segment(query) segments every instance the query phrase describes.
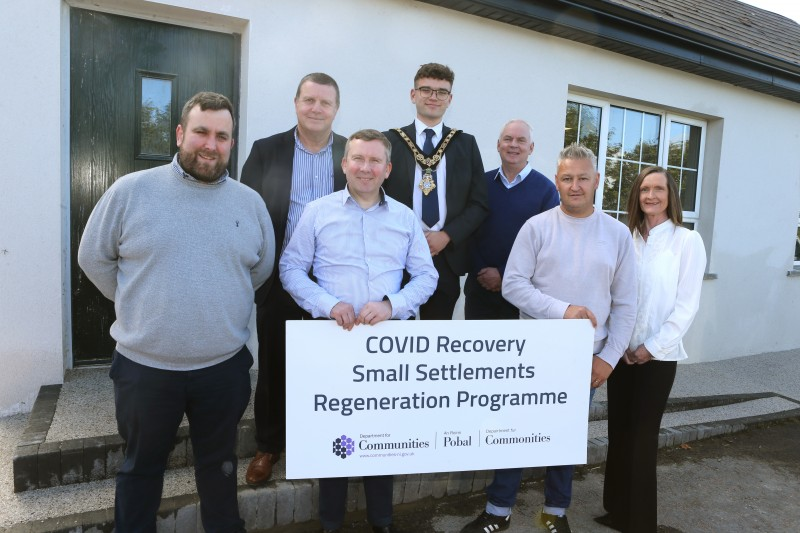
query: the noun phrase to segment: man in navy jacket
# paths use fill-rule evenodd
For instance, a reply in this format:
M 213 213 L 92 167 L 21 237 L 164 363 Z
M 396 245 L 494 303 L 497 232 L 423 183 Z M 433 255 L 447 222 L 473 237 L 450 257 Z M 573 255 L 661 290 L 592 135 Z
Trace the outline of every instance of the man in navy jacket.
M 294 101 L 297 117 L 297 127 L 255 142 L 242 170 L 241 181 L 260 193 L 266 204 L 274 227 L 276 248 L 275 265 L 286 246 L 306 204 L 311 201 L 344 188 L 346 181 L 341 167 L 346 139 L 332 132 L 332 124 L 338 110 L 340 101 L 338 84 L 325 73 L 313 73 L 301 78 Z M 268 481 L 285 445 L 285 351 L 286 345 L 285 322 L 308 316 L 284 290 L 277 276 L 273 275 L 256 294 L 259 374 L 254 399 L 257 451 L 247 470 L 246 481 L 250 486 L 258 486 Z

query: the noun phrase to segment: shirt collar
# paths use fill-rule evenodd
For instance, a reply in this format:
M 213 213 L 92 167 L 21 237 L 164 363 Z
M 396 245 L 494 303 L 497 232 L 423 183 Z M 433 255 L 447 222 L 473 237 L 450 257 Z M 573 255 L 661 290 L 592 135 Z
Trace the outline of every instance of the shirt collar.
M 178 158 L 178 153 L 176 153 L 173 158 L 172 163 L 172 169 L 178 176 L 189 181 L 206 185 L 213 185 L 222 183 L 228 178 L 229 174 L 227 168 L 218 179 L 212 182 L 207 182 L 199 180 L 184 170 L 180 164 Z
M 328 142 L 324 148 L 318 152 L 313 153 L 308 150 L 303 144 L 299 138 L 297 129 L 295 126 L 294 133 L 295 143 L 295 147 L 310 155 L 315 155 L 322 154 L 326 152 L 331 149 L 333 140 L 333 131 L 329 136 Z
M 345 205 L 348 199 L 352 200 L 355 204 L 360 206 L 356 200 L 351 195 L 349 191 L 349 185 L 346 185 L 342 192 L 342 198 L 341 196 L 342 205 Z M 385 192 L 382 186 L 379 191 L 380 197 L 378 204 L 369 208 L 370 209 L 379 206 L 383 206 L 387 204 Z
M 674 227 L 674 225 L 670 219 L 668 219 L 663 222 L 657 225 L 649 230 L 649 236 L 657 235 L 663 232 L 666 232 Z
M 510 180 L 506 178 L 508 178 L 504 173 L 501 165 L 495 178 L 496 179 L 500 178 L 504 180 L 504 185 L 510 186 L 515 185 L 523 181 L 532 170 L 530 163 L 526 163 L 526 166 L 515 176 Z
M 432 129 L 434 132 L 434 137 L 437 141 L 442 139 L 443 122 L 440 122 L 434 126 L 429 126 L 425 124 L 416 117 L 414 122 L 417 135 L 417 140 L 420 147 L 424 142 L 425 138 L 424 129 Z M 435 147 L 436 142 L 434 142 Z

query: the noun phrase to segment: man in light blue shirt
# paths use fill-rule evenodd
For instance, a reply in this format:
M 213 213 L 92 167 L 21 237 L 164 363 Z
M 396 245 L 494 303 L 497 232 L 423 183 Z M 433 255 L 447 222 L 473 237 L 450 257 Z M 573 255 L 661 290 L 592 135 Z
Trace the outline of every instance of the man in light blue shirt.
M 348 139 L 342 164 L 348 187 L 308 204 L 280 260 L 280 278 L 284 288 L 300 306 L 316 318 L 331 318 L 347 331 L 360 324 L 373 325 L 384 320 L 411 318 L 436 289 L 438 275 L 432 261 L 428 245 L 417 218 L 409 208 L 386 195 L 381 187 L 391 170 L 391 145 L 383 134 L 375 130 L 360 130 Z M 392 532 L 392 476 L 365 476 L 364 480 L 368 519 L 375 533 Z M 324 532 L 339 531 L 344 519 L 348 478 L 320 479 L 319 513 Z M 404 270 L 410 274 L 410 280 L 401 288 Z M 313 269 L 314 279 L 308 276 Z

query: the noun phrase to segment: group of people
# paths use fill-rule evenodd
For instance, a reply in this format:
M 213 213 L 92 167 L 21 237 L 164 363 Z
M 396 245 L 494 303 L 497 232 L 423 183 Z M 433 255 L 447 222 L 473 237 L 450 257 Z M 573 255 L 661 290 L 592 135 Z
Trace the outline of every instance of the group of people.
M 127 446 L 116 480 L 115 525 L 118 531 L 154 531 L 167 460 L 183 415 L 188 417 L 203 527 L 208 532 L 244 531 L 237 504 L 237 425 L 251 397 L 249 370 L 254 360 L 247 348 L 249 316 L 256 301 L 259 371 L 254 400 L 257 452 L 247 468 L 245 483 L 256 487 L 268 481 L 285 445 L 286 320 L 331 319 L 345 329 L 392 319 L 450 320 L 461 291 L 460 277 L 465 275 L 465 319 L 590 319 L 595 331 L 590 390 L 608 383 L 609 447 L 603 505 L 608 513 L 595 520 L 615 530 L 639 533 L 657 530 L 655 460 L 659 425 L 675 374 L 676 361 L 686 357 L 681 341 L 697 310 L 706 256 L 699 234 L 681 227 L 681 206 L 675 181 L 663 167 L 646 167 L 634 182 L 628 207 L 628 227 L 593 207 L 599 176 L 595 154 L 581 145 L 570 145 L 560 152 L 554 182 L 529 166 L 534 146 L 530 125 L 520 119 L 506 122 L 496 143 L 502 166 L 485 173 L 475 137 L 443 125 L 443 117 L 452 100 L 454 73 L 445 65 L 429 62 L 418 69 L 409 95 L 417 114 L 410 125 L 388 131 L 360 130 L 346 139 L 331 130 L 341 100 L 337 83 L 325 73 L 311 73 L 300 80 L 295 97 L 296 127 L 254 143 L 237 183 L 226 171 L 233 144 L 234 108 L 225 96 L 204 91 L 186 102 L 176 132 L 178 151 L 170 164 L 121 177 L 106 191 L 87 222 L 77 257 L 85 274 L 115 305 L 116 319 L 110 330 L 117 343 L 111 366 L 118 429 Z M 485 510 L 461 531 L 487 533 L 508 528 L 523 470 L 496 470 Z M 551 466 L 546 469 L 545 501 L 537 524 L 552 533 L 570 532 L 566 511 L 571 501 L 572 466 Z M 368 521 L 375 532 L 392 532 L 392 476 L 364 476 Z M 324 532 L 340 531 L 345 517 L 347 478 L 325 478 L 319 482 L 319 517 Z

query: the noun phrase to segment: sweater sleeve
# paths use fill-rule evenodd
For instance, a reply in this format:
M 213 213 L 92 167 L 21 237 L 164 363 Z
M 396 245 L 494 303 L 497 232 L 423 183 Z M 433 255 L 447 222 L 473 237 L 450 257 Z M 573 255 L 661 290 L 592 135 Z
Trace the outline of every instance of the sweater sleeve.
M 119 187 L 112 186 L 104 194 L 94 208 L 88 220 L 79 244 L 78 257 L 78 264 L 89 279 L 108 300 L 115 300 L 117 285 L 119 246 L 124 208 L 119 199 L 118 191 Z
M 254 289 L 258 289 L 272 274 L 275 264 L 275 238 L 273 226 L 270 217 L 264 204 L 259 196 L 256 203 L 262 235 L 262 245 L 259 254 L 259 261 L 255 264 L 251 270 L 251 278 Z
M 610 289 L 611 299 L 611 308 L 608 321 L 608 335 L 604 346 L 598 356 L 613 368 L 622 356 L 630 341 L 636 320 L 637 302 L 637 285 L 635 253 L 631 236 L 627 230 L 623 230 L 618 247 L 618 261 L 617 266 Z

